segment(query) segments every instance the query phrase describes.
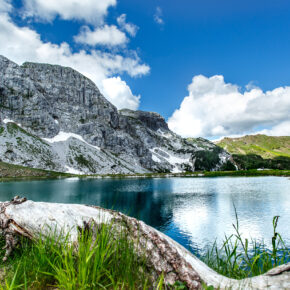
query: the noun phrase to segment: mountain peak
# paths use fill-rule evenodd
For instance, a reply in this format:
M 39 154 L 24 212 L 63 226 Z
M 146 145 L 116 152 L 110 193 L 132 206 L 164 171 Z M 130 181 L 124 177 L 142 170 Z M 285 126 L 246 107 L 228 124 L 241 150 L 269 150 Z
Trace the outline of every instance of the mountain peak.
M 71 172 L 94 173 L 126 173 L 159 171 L 164 172 L 176 172 L 200 170 L 218 170 L 230 159 L 230 155 L 224 151 L 219 149 L 215 151 L 214 145 L 205 139 L 196 144 L 188 142 L 179 136 L 170 131 L 164 118 L 157 113 L 140 111 L 124 110 L 118 111 L 115 106 L 105 99 L 95 84 L 90 80 L 72 68 L 56 65 L 27 62 L 20 66 L 3 57 L 0 60 L 0 109 L 2 124 L 2 132 L 0 144 L 0 155 L 3 156 L 3 161 L 40 168 Z M 198 158 L 210 158 L 210 162 L 198 162 Z M 209 157 L 205 154 L 197 154 L 197 151 L 212 152 Z M 217 157 L 212 159 L 212 153 Z

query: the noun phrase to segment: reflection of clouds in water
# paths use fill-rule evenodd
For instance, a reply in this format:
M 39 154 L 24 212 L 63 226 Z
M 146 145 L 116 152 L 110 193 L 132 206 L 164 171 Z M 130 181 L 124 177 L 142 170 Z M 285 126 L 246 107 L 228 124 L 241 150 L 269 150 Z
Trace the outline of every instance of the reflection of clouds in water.
M 232 224 L 235 223 L 234 202 L 238 213 L 240 231 L 244 239 L 255 239 L 261 242 L 263 240 L 269 248 L 271 246 L 272 228 L 272 219 L 274 215 L 281 214 L 278 230 L 281 230 L 282 236 L 289 240 L 289 225 L 286 221 L 290 216 L 290 209 L 289 205 L 290 201 L 289 191 L 285 180 L 269 177 L 267 178 L 231 178 L 199 179 L 196 183 L 193 179 L 189 182 L 173 182 L 173 192 L 179 190 L 174 201 L 173 212 L 173 222 L 179 229 L 183 233 L 191 240 L 192 245 L 196 244 L 205 246 L 206 244 L 211 245 L 216 238 L 221 242 L 224 238 L 225 233 L 228 236 L 235 232 Z
M 190 206 L 185 206 L 178 208 L 174 208 L 173 221 L 179 229 L 189 237 L 193 246 L 197 244 L 200 245 L 211 245 L 216 239 L 219 244 L 224 240 L 225 235 L 229 236 L 234 233 L 234 229 L 232 225 L 234 221 L 232 212 L 223 212 L 222 217 L 216 216 L 208 205 L 204 204 L 196 205 Z M 254 222 L 245 224 L 240 222 L 240 233 L 242 233 L 242 237 L 251 240 L 251 237 L 261 239 L 263 237 L 259 229 L 259 224 Z M 226 206 L 232 207 L 231 202 Z
M 202 195 L 207 195 L 211 193 L 212 191 L 212 183 L 211 183 L 204 182 L 209 179 L 205 178 L 204 179 L 198 178 L 173 178 L 172 180 L 171 178 L 172 189 L 172 193 L 179 195 L 186 194 L 186 193 Z
M 178 225 L 180 229 L 184 232 L 190 233 L 190 235 L 195 236 L 199 235 L 200 232 L 207 227 L 209 218 L 208 211 L 207 207 L 203 205 L 199 206 L 198 207 L 197 205 L 190 208 L 186 207 L 182 207 L 178 209 L 175 209 L 173 215 L 173 222 Z
M 72 177 L 64 179 L 65 182 L 77 182 L 81 179 L 77 177 Z
M 263 236 L 261 232 L 260 231 L 260 227 L 258 223 L 256 222 L 257 223 L 252 222 L 252 223 L 245 225 L 247 224 L 241 224 L 239 228 L 240 233 L 244 239 L 248 239 L 250 242 L 252 239 L 256 239 L 261 241 L 262 238 L 263 240 Z M 268 245 L 270 245 L 269 243 Z

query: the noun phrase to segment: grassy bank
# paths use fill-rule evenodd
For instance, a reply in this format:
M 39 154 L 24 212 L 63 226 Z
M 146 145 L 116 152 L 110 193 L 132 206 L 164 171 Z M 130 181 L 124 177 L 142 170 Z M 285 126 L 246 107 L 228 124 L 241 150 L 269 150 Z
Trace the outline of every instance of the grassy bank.
M 290 170 L 258 170 L 254 169 L 252 170 L 226 171 L 210 171 L 194 172 L 172 173 L 147 173 L 137 174 L 139 173 L 133 174 L 116 174 L 94 175 L 80 175 L 77 177 L 84 178 L 156 178 L 179 177 L 214 177 L 225 176 L 241 177 L 246 176 L 244 177 L 257 176 L 286 176 L 286 177 L 290 176 Z
M 105 174 L 83 175 L 77 175 L 58 172 L 38 169 L 31 168 L 15 165 L 0 162 L 0 182 L 22 180 L 42 179 L 65 178 L 73 177 L 84 178 L 157 178 L 180 177 L 218 177 L 222 176 L 226 177 L 228 176 L 236 177 L 265 176 L 283 176 L 290 177 L 290 170 L 258 170 L 254 169 L 250 170 L 228 171 L 210 171 L 194 172 L 172 173 L 156 173 L 114 174 Z
M 228 171 L 217 171 L 205 172 L 204 175 L 205 177 L 209 177 L 228 176 L 235 176 L 239 177 L 246 176 L 244 177 L 259 176 L 282 176 L 289 177 L 290 175 L 290 170 L 271 170 L 273 169 L 267 170 L 260 170 L 252 169 L 250 170 Z

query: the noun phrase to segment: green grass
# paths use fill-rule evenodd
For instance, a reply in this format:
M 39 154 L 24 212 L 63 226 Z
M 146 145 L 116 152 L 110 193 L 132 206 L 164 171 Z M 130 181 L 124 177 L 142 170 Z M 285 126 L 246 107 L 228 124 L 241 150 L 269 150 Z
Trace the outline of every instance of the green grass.
M 70 177 L 89 178 L 130 178 L 134 177 L 139 178 L 155 178 L 178 177 L 193 177 L 197 178 L 204 177 L 223 177 L 229 176 L 236 177 L 265 176 L 290 176 L 290 170 L 258 170 L 254 169 L 250 170 L 230 171 L 205 171 L 195 172 L 173 173 L 151 173 L 117 174 L 107 174 L 81 175 L 77 175 L 46 170 L 37 169 L 16 165 L 0 162 L 0 182 L 10 181 L 25 180 L 41 179 L 62 178 Z
M 89 232 L 84 231 L 79 235 L 78 242 L 78 247 L 72 246 L 67 242 L 67 239 L 61 240 L 52 236 L 48 238 L 39 239 L 33 242 L 26 240 L 22 240 L 21 247 L 9 258 L 8 262 L 1 265 L 3 272 L 1 284 L 1 289 L 45 289 L 49 287 L 56 287 L 62 289 L 147 289 L 152 283 L 150 276 L 147 271 L 145 258 L 136 258 L 134 247 L 132 243 L 126 237 L 124 232 L 116 234 L 112 226 L 108 225 L 103 225 L 98 228 L 98 233 L 95 237 Z M 1 254 L 3 258 L 3 250 Z
M 278 156 L 281 156 L 290 158 L 290 136 L 284 136 L 278 137 L 262 135 L 248 135 L 243 137 L 235 138 L 225 138 L 218 142 L 217 143 L 218 146 L 222 147 L 230 153 L 233 154 L 243 155 L 254 154 L 258 155 L 265 159 L 269 159 L 274 158 Z
M 223 177 L 221 176 L 228 177 L 241 177 L 270 176 L 282 176 L 289 177 L 290 175 L 290 170 L 278 170 L 274 169 L 268 170 L 261 170 L 252 169 L 248 170 L 230 171 L 218 171 L 204 172 L 204 177 Z
M 74 175 L 66 173 L 59 172 L 47 170 L 45 170 L 33 168 L 17 165 L 15 165 L 3 162 L 0 161 L 0 182 L 3 181 L 11 181 L 27 179 L 41 179 L 58 178 L 62 178 L 74 176 Z
M 290 251 L 286 246 L 280 234 L 276 230 L 278 222 L 279 216 L 275 216 L 273 219 L 273 227 L 272 248 L 268 250 L 264 243 L 259 243 L 254 240 L 243 239 L 243 238 L 240 232 L 238 218 L 236 212 L 236 224 L 233 225 L 235 233 L 229 236 L 225 236 L 225 240 L 220 248 L 215 241 L 213 245 L 201 259 L 210 267 L 219 273 L 230 278 L 241 279 L 260 275 L 265 273 L 274 267 L 284 264 L 290 261 Z
M 109 178 L 129 178 L 133 177 L 140 178 L 155 178 L 178 177 L 188 177 L 192 178 L 192 177 L 196 178 L 211 177 L 237 177 L 272 176 L 290 176 L 290 170 L 259 170 L 254 169 L 250 170 L 228 171 L 206 171 L 194 172 L 172 173 L 153 173 L 119 174 L 115 174 L 93 175 L 79 175 L 80 178 L 94 177 Z
M 150 270 L 147 263 L 145 255 L 135 255 L 138 246 L 138 242 L 135 244 L 131 241 L 127 239 L 126 232 L 118 230 L 112 225 L 102 224 L 98 226 L 96 236 L 91 231 L 83 230 L 79 234 L 77 246 L 68 242 L 68 236 L 58 238 L 53 234 L 49 237 L 40 237 L 34 241 L 22 238 L 20 245 L 13 253 L 6 262 L 0 262 L 0 290 L 25 289 L 64 289 L 73 290 L 96 289 L 161 289 L 184 290 L 188 288 L 178 280 L 174 285 L 165 285 L 163 273 L 153 282 Z M 4 240 L 2 236 L 0 239 L 0 246 L 4 246 Z M 4 255 L 4 249 L 0 253 L 1 260 Z
M 248 135 L 243 137 L 237 138 L 225 138 L 218 142 L 217 141 L 217 145 L 220 146 L 232 154 L 233 159 L 240 169 L 248 169 L 267 168 L 285 170 L 290 170 L 290 136 L 284 136 L 278 137 L 262 135 Z

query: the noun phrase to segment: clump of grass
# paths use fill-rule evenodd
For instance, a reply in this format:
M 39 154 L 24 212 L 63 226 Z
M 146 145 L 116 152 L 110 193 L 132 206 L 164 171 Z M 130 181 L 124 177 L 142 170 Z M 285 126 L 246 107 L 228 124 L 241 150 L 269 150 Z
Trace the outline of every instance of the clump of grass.
M 236 223 L 233 225 L 235 233 L 229 236 L 225 236 L 225 240 L 219 249 L 216 240 L 213 245 L 201 259 L 210 267 L 219 273 L 230 278 L 241 279 L 258 275 L 263 274 L 274 267 L 284 264 L 290 261 L 290 252 L 280 234 L 276 231 L 278 223 L 279 216 L 274 216 L 273 221 L 273 226 L 272 249 L 268 249 L 265 243 L 259 243 L 255 240 L 243 239 L 242 235 L 239 228 L 239 223 L 236 209 L 235 207 Z
M 99 229 L 98 235 L 93 235 L 89 232 L 83 232 L 79 235 L 77 248 L 69 243 L 67 237 L 65 240 L 52 236 L 48 238 L 40 238 L 34 242 L 23 240 L 21 246 L 13 255 L 9 260 L 8 264 L 0 265 L 4 268 L 0 289 L 46 289 L 50 287 L 56 287 L 62 289 L 147 289 L 151 283 L 150 276 L 147 271 L 145 258 L 137 259 L 132 242 L 128 240 L 123 232 L 117 234 L 113 232 L 112 226 L 106 225 L 102 225 Z

